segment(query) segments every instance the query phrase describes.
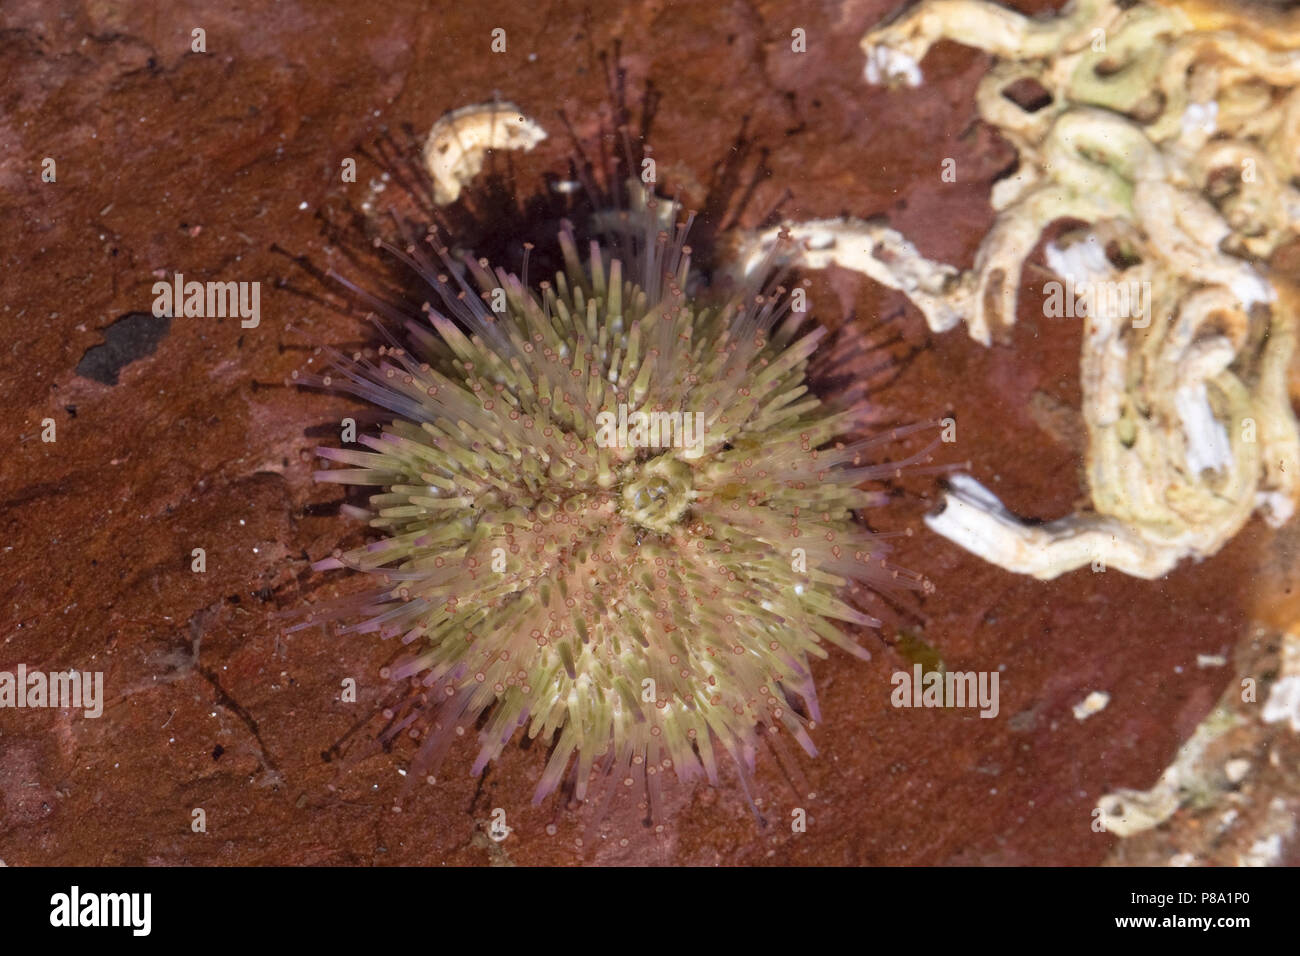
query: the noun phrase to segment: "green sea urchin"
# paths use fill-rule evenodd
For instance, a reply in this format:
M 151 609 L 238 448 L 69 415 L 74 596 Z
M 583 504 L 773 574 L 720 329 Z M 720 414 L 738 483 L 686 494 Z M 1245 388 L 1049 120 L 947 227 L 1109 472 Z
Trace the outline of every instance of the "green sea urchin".
M 716 782 L 718 749 L 751 770 L 760 734 L 787 731 L 815 754 L 806 726 L 819 717 L 808 661 L 831 643 L 863 658 L 870 656 L 833 622 L 870 627 L 880 623 L 844 599 L 847 583 L 920 585 L 920 578 L 887 565 L 882 540 L 857 521 L 855 511 L 879 504 L 883 494 L 858 487 L 907 463 L 867 464 L 864 456 L 899 432 L 855 441 L 871 418 L 859 388 L 850 388 L 834 407 L 809 392 L 810 361 L 827 329 L 799 333 L 806 319 L 772 279 L 749 282 L 716 306 L 695 292 L 686 222 L 675 224 L 677 207 L 648 197 L 637 185 L 632 209 L 604 219 L 610 229 L 583 265 L 569 224 L 558 235 L 565 267 L 534 290 L 522 279 L 470 257 L 458 264 L 434 237 L 396 252 L 436 289 L 445 311 L 425 305 L 426 321 L 408 320 L 409 346 L 382 347 L 378 363 L 334 354 L 335 368 L 313 383 L 351 392 L 395 414 L 379 435 L 359 438 L 371 451 L 320 448 L 319 456 L 347 467 L 317 472 L 318 480 L 375 487 L 368 521 L 384 538 L 314 564 L 316 570 L 348 568 L 376 575 L 383 586 L 357 600 L 314 610 L 315 619 L 356 611 L 362 619 L 345 630 L 397 636 L 415 652 L 390 671 L 395 679 L 420 678 L 419 706 L 394 716 L 390 734 L 422 721 L 421 766 L 436 767 L 455 738 L 478 726 L 481 745 L 474 773 L 496 758 L 521 726 L 553 744 L 534 802 L 555 789 L 572 763 L 575 797 L 583 799 L 596 761 L 620 778 L 643 773 L 654 804 L 662 770 Z M 422 245 L 438 250 L 440 270 Z

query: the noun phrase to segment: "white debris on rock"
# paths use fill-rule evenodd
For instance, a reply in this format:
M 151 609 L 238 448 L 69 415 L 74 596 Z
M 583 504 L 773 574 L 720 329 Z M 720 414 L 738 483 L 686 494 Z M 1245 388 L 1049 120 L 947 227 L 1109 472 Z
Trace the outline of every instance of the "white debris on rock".
M 923 75 L 918 61 L 902 51 L 883 46 L 876 46 L 866 51 L 865 80 L 874 85 L 901 83 L 910 87 L 920 86 L 923 81 Z
M 1073 713 L 1076 720 L 1083 721 L 1106 708 L 1110 701 L 1110 696 L 1107 692 L 1092 691 L 1084 699 L 1073 707 Z
M 1198 381 L 1180 387 L 1175 391 L 1174 404 L 1178 411 L 1186 441 L 1186 463 L 1192 473 L 1198 475 L 1205 471 L 1221 471 L 1227 468 L 1232 460 L 1231 444 L 1225 426 L 1214 415 L 1205 381 Z
M 1212 101 L 1208 103 L 1188 103 L 1182 118 L 1182 130 L 1186 134 L 1200 133 L 1207 137 L 1214 134 L 1217 130 L 1218 103 Z
M 1285 800 L 1276 796 L 1269 802 L 1265 835 L 1254 841 L 1237 863 L 1242 866 L 1261 867 L 1277 866 L 1281 863 L 1286 845 L 1295 835 L 1295 818 Z
M 1280 673 L 1271 690 L 1262 712 L 1261 719 L 1266 723 L 1288 722 L 1292 732 L 1300 733 L 1300 638 L 1290 632 L 1284 638 Z
M 428 136 L 423 151 L 424 162 L 433 182 L 435 203 L 445 205 L 455 201 L 463 188 L 481 171 L 486 154 L 491 150 L 504 149 L 529 151 L 547 137 L 546 130 L 523 114 L 517 106 L 508 102 L 494 102 L 463 107 L 450 112 L 435 123 Z
M 1282 850 L 1282 838 L 1280 834 L 1270 834 L 1270 835 L 1254 842 L 1241 861 L 1241 865 L 1251 867 L 1269 867 L 1277 865 L 1280 859 Z
M 1226 763 L 1224 767 L 1224 773 L 1226 778 L 1233 784 L 1239 784 L 1249 773 L 1251 767 L 1251 763 L 1248 759 L 1242 758 L 1234 758 Z
M 1048 242 L 1044 248 L 1044 256 L 1047 267 L 1058 276 L 1077 282 L 1104 280 L 1109 277 L 1112 268 L 1107 258 L 1104 246 L 1095 232 L 1090 231 L 1079 240 L 1063 247 L 1056 242 Z

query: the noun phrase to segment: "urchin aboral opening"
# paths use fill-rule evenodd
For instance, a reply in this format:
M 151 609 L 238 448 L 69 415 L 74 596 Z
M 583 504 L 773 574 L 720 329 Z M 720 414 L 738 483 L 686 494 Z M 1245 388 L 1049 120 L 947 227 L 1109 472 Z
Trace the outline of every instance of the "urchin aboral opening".
M 815 755 L 808 729 L 820 717 L 808 663 L 831 643 L 863 658 L 870 656 L 834 622 L 868 628 L 880 622 L 844 600 L 847 584 L 920 586 L 921 578 L 887 564 L 884 543 L 854 516 L 881 503 L 881 494 L 859 487 L 918 460 L 871 465 L 867 456 L 900 432 L 861 439 L 872 417 L 858 398 L 837 406 L 812 395 L 806 378 L 825 328 L 801 332 L 806 318 L 762 269 L 724 301 L 714 301 L 691 273 L 690 222 L 636 184 L 630 206 L 582 262 L 571 226 L 558 234 L 564 268 L 537 287 L 483 260 L 456 261 L 434 238 L 398 252 L 436 291 L 441 305 L 405 322 L 406 345 L 393 338 L 376 361 L 334 353 L 331 374 L 304 382 L 350 392 L 394 414 L 378 434 L 357 439 L 370 450 L 318 448 L 320 457 L 346 467 L 320 470 L 318 480 L 379 488 L 370 499 L 369 524 L 384 537 L 314 564 L 316 570 L 349 568 L 376 576 L 379 587 L 352 600 L 314 610 L 313 620 L 357 617 L 343 630 L 398 638 L 412 650 L 389 675 L 420 682 L 417 696 L 389 722 L 389 736 L 413 729 L 422 739 L 416 765 L 420 772 L 435 769 L 457 737 L 479 729 L 478 774 L 520 730 L 552 744 L 534 802 L 554 790 L 572 766 L 575 797 L 583 799 L 597 761 L 612 779 L 641 775 L 657 805 L 659 773 L 716 781 L 719 750 L 750 771 L 761 736 L 785 731 Z

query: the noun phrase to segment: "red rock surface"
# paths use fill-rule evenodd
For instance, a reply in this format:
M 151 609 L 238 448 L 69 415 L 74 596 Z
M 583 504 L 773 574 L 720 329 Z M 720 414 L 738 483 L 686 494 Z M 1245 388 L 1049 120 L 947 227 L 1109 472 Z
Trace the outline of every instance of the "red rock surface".
M 563 172 L 568 146 L 555 113 L 562 108 L 588 136 L 607 97 L 598 53 L 620 42 L 633 93 L 651 83 L 661 96 L 651 138 L 662 178 L 695 202 L 740 135 L 768 166 L 742 221 L 749 226 L 782 198 L 786 217 L 885 214 L 929 256 L 966 265 L 992 219 L 987 188 L 1013 154 L 976 121 L 972 92 L 989 59 L 950 43 L 931 54 L 922 90 L 889 92 L 863 84 L 857 38 L 895 5 L 894 0 L 477 4 L 315 2 L 135 5 L 11 0 L 0 14 L 0 168 L 3 364 L 0 386 L 0 668 L 103 670 L 108 700 L 100 720 L 65 712 L 0 710 L 0 858 L 10 864 L 616 864 L 1098 864 L 1117 841 L 1090 828 L 1096 798 L 1120 786 L 1148 788 L 1223 690 L 1230 671 L 1197 669 L 1197 653 L 1230 653 L 1249 626 L 1257 555 L 1272 537 L 1255 523 L 1217 557 L 1156 582 L 1079 571 L 1048 584 L 1000 572 L 923 529 L 939 479 L 911 477 L 879 525 L 916 530 L 897 558 L 935 581 L 935 594 L 901 599 L 867 664 L 837 653 L 815 666 L 824 721 L 814 734 L 822 755 L 795 761 L 804 780 L 792 786 L 770 754 L 761 756 L 757 785 L 771 826 L 757 828 L 738 786 L 671 788 L 663 834 L 653 833 L 626 798 L 580 847 L 589 809 L 528 801 L 546 748 L 513 748 L 479 780 L 469 777 L 473 746 L 456 747 L 433 786 L 420 783 L 394 813 L 411 747 L 373 748 L 387 687 L 377 674 L 393 650 L 364 636 L 334 637 L 319 627 L 285 636 L 278 612 L 355 588 L 345 575 L 311 574 L 307 563 L 362 532 L 329 510 L 338 490 L 312 485 L 309 430 L 336 421 L 355 405 L 283 384 L 310 360 L 311 342 L 364 342 L 358 323 L 293 290 L 321 292 L 276 246 L 322 267 L 349 269 L 321 226 L 361 203 L 377 167 L 363 157 L 384 130 L 425 132 L 444 111 L 500 94 L 554 133 L 533 155 L 512 158 L 522 195 L 543 190 L 541 171 Z M 1029 292 L 1011 343 L 986 350 L 957 333 L 932 337 L 902 296 L 845 274 L 814 276 L 814 310 L 834 324 L 892 316 L 919 350 L 880 399 L 906 419 L 959 418 L 958 459 L 1021 513 L 1053 518 L 1079 502 L 1078 323 L 1042 319 Z M 119 316 L 149 311 L 156 273 L 263 283 L 261 327 L 243 330 L 235 319 L 176 318 L 154 353 L 124 366 L 114 387 L 75 374 L 79 361 Z M 953 670 L 1001 670 L 1001 715 L 992 721 L 957 711 L 894 710 L 888 703 L 898 627 L 919 632 Z M 1081 724 L 1070 709 L 1093 689 L 1111 693 L 1109 708 Z M 515 831 L 499 848 L 478 832 L 497 806 Z M 340 183 L 341 160 L 359 158 L 358 183 Z M 792 807 L 808 809 L 808 832 L 790 833 Z M 495 26 L 508 31 L 508 53 L 487 51 Z M 341 681 L 356 678 L 360 702 L 339 702 Z M 808 53 L 789 52 L 793 27 L 807 30 Z M 959 182 L 939 181 L 943 158 L 956 158 Z M 207 53 L 189 52 L 192 28 L 206 29 Z M 206 548 L 207 573 L 190 571 L 191 549 Z M 57 160 L 57 183 L 40 181 L 45 156 Z M 57 442 L 40 441 L 44 418 L 56 421 Z M 191 832 L 193 809 L 206 812 L 206 833 Z

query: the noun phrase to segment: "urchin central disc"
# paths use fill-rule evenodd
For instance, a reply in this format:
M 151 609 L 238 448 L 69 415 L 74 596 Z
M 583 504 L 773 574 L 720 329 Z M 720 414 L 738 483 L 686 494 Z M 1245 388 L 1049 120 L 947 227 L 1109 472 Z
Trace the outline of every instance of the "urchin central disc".
M 664 455 L 638 467 L 622 488 L 622 511 L 629 519 L 646 528 L 659 533 L 668 533 L 686 512 L 693 498 L 693 487 L 690 466 L 668 455 Z

